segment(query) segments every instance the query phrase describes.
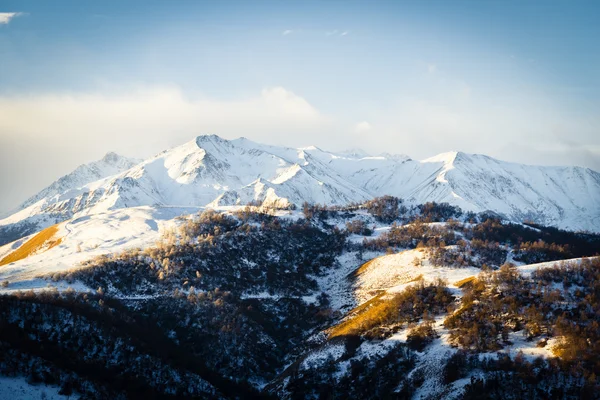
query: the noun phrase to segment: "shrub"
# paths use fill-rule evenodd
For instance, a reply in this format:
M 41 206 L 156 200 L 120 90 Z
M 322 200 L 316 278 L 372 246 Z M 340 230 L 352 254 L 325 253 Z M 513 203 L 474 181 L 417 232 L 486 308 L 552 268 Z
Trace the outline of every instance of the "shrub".
M 459 207 L 444 203 L 428 202 L 418 206 L 419 211 L 423 220 L 426 222 L 441 222 L 446 221 L 453 218 L 457 218 L 462 215 L 462 211 Z
M 365 206 L 368 212 L 372 215 L 379 221 L 388 223 L 393 221 L 397 219 L 400 215 L 400 211 L 399 206 L 402 202 L 399 198 L 387 195 L 375 198 L 365 203 Z
M 346 224 L 346 231 L 350 233 L 366 236 L 370 236 L 373 232 L 367 225 L 363 220 L 358 219 L 358 220 L 351 221 L 347 223 Z
M 407 345 L 412 349 L 418 351 L 423 351 L 423 349 L 437 337 L 432 320 L 429 320 L 417 325 L 410 327 L 407 336 Z

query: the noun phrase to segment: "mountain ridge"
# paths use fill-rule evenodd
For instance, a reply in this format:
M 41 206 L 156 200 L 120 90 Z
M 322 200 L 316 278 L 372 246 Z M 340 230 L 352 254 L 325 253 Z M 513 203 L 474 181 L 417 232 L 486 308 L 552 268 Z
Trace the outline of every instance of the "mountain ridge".
M 260 144 L 243 137 L 231 141 L 216 135 L 201 135 L 181 145 L 164 151 L 143 161 L 130 159 L 109 152 L 102 160 L 80 166 L 23 203 L 19 211 L 0 221 L 0 243 L 8 243 L 2 236 L 21 236 L 73 217 L 122 208 L 150 205 L 177 206 L 223 206 L 242 205 L 252 202 L 280 208 L 299 206 L 305 202 L 333 205 L 363 202 L 385 194 L 400 197 L 409 203 L 446 202 L 472 212 L 492 211 L 514 221 L 529 220 L 566 229 L 600 231 L 600 174 L 588 168 L 535 166 L 501 161 L 484 155 L 453 151 L 420 160 L 401 155 L 370 156 L 361 151 L 342 153 L 327 152 L 315 146 L 296 148 Z
M 61 177 L 45 188 L 19 205 L 17 209 L 23 209 L 46 197 L 61 194 L 70 189 L 74 189 L 85 184 L 107 177 L 128 169 L 140 162 L 139 160 L 122 156 L 114 152 L 109 151 L 99 160 L 80 165 L 71 172 Z

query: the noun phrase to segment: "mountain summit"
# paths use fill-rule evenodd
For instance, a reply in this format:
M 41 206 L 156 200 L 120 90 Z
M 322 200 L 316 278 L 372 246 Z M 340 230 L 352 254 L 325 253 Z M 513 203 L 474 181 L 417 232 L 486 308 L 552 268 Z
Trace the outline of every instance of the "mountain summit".
M 227 140 L 215 135 L 204 135 L 141 162 L 109 153 L 101 160 L 81 166 L 25 202 L 16 213 L 0 221 L 0 243 L 34 232 L 46 226 L 80 215 L 86 215 L 115 209 L 148 205 L 177 206 L 221 206 L 242 205 L 253 202 L 276 207 L 298 206 L 305 202 L 334 205 L 361 202 L 386 194 L 397 196 L 410 203 L 447 202 L 468 211 L 493 211 L 513 221 L 529 220 L 566 229 L 600 231 L 600 173 L 585 168 L 533 166 L 500 161 L 490 157 L 459 152 L 448 152 L 420 161 L 397 155 L 368 156 L 360 151 L 339 153 L 327 152 L 316 147 L 294 148 L 265 145 L 243 138 Z
M 113 152 L 108 152 L 102 159 L 78 166 L 75 170 L 68 174 L 63 176 L 41 191 L 27 200 L 19 206 L 19 209 L 24 209 L 43 199 L 52 197 L 63 193 L 70 190 L 129 169 L 140 161 L 121 156 Z

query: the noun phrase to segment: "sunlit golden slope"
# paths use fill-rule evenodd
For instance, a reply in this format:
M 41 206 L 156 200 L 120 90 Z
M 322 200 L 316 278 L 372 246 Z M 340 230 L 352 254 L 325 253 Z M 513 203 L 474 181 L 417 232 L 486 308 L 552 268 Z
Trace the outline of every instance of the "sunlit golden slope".
M 58 225 L 53 225 L 41 231 L 17 249 L 0 260 L 0 266 L 8 264 L 25 258 L 33 254 L 44 247 L 48 250 L 60 244 L 63 238 L 52 239 L 58 230 Z

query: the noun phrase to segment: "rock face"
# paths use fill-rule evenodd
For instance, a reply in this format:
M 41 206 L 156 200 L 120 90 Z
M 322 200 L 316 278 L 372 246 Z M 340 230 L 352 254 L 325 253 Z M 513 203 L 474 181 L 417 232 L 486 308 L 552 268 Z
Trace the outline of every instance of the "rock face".
M 529 220 L 566 229 L 600 231 L 600 174 L 590 169 L 577 167 L 543 167 L 504 162 L 486 156 L 454 152 L 444 153 L 425 160 L 414 160 L 402 155 L 369 156 L 359 151 L 340 153 L 327 152 L 315 147 L 296 149 L 259 144 L 246 139 L 226 140 L 214 135 L 205 135 L 140 162 L 109 153 L 103 159 L 77 168 L 22 204 L 16 213 L 0 221 L 0 244 L 34 232 L 48 225 L 80 215 L 86 215 L 115 209 L 146 205 L 187 206 L 210 206 L 241 205 L 253 202 L 280 207 L 300 205 L 304 202 L 337 205 L 363 201 L 386 194 L 397 196 L 410 203 L 447 202 L 469 211 L 493 211 L 515 221 Z

